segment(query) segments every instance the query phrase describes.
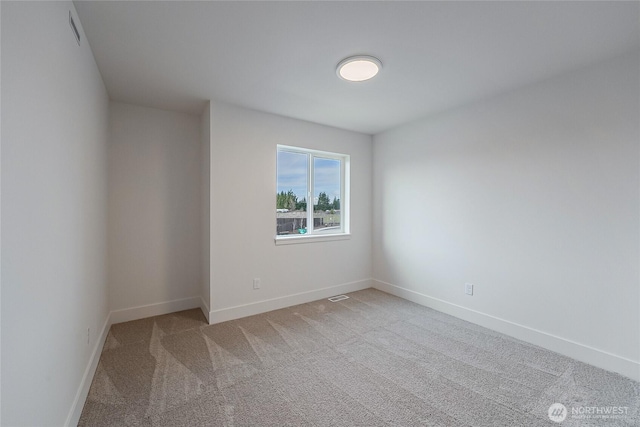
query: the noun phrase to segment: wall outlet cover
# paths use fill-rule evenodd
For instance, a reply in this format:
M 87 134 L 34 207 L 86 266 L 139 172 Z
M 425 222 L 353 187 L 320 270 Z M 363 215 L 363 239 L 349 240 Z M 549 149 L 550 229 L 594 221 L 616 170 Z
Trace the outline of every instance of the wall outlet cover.
M 465 294 L 469 295 L 473 295 L 473 284 L 469 283 L 465 283 Z

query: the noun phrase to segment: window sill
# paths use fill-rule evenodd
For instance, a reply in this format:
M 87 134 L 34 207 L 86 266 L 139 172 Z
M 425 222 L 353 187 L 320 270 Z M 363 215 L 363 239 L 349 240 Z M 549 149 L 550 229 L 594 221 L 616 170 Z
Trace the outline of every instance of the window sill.
M 299 244 L 321 242 L 343 240 L 348 240 L 351 238 L 351 234 L 347 233 L 342 233 L 338 234 L 332 234 L 324 235 L 320 234 L 312 235 L 281 236 L 276 236 L 274 240 L 275 240 L 275 245 L 282 245 Z

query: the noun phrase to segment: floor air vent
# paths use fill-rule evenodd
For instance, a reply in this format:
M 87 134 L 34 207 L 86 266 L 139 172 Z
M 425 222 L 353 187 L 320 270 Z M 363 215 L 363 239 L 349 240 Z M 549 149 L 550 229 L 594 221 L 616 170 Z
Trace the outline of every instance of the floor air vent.
M 327 299 L 332 302 L 337 302 L 343 300 L 350 298 L 349 297 L 345 295 L 337 295 L 339 296 L 335 296 Z

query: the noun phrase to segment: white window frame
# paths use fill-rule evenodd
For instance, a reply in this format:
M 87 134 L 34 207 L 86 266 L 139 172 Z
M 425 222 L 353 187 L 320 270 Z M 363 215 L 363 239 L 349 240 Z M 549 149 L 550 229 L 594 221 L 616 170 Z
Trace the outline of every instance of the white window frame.
M 350 239 L 350 155 L 337 153 L 284 145 L 277 145 L 276 158 L 278 152 L 283 151 L 308 155 L 307 176 L 307 192 L 306 196 L 307 204 L 307 233 L 294 235 L 275 235 L 275 245 L 304 243 Z M 315 231 L 313 227 L 314 223 L 314 211 L 313 207 L 314 198 L 313 194 L 314 190 L 314 158 L 319 158 L 339 160 L 341 165 L 340 172 L 340 228 L 332 232 L 322 231 Z M 277 187 L 277 163 L 276 165 L 276 189 Z

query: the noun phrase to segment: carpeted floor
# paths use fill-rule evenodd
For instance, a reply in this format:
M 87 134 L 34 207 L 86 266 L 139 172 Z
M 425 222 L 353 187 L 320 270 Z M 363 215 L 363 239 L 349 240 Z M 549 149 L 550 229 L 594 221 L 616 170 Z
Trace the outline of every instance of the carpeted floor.
M 466 426 L 640 426 L 640 387 L 639 383 L 373 289 L 348 294 L 351 298 L 335 303 L 322 300 L 233 321 L 208 326 L 199 309 L 114 325 L 110 331 L 79 424 L 83 426 Z M 571 408 L 614 407 L 628 408 L 614 419 L 573 417 Z M 560 425 L 549 420 L 548 409 L 552 403 L 564 403 L 569 413 Z

